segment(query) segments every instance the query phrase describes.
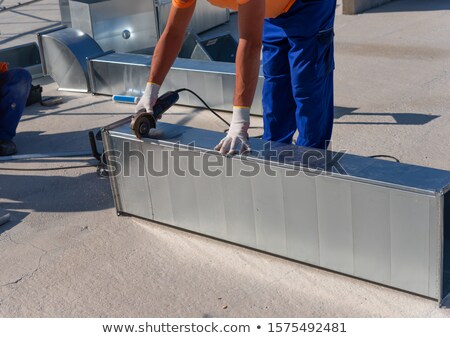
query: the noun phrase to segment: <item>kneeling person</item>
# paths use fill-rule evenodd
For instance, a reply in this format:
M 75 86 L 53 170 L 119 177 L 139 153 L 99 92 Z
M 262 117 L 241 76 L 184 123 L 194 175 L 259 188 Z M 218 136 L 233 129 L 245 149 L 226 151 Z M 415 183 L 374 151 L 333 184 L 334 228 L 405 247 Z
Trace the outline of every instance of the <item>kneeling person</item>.
M 26 104 L 31 86 L 32 77 L 28 71 L 20 68 L 8 70 L 7 64 L 3 62 L 0 62 L 0 156 L 6 156 L 15 154 L 17 151 L 15 143 L 12 141 L 16 134 L 16 130 Z

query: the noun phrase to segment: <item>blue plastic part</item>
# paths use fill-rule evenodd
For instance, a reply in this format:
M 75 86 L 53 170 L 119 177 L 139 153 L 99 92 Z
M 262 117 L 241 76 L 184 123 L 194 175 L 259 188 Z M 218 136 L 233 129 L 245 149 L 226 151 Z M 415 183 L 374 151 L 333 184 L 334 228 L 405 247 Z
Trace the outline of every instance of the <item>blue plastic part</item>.
M 137 103 L 139 99 L 138 97 L 122 95 L 114 95 L 113 94 L 112 99 L 114 102 L 123 103 L 135 104 Z

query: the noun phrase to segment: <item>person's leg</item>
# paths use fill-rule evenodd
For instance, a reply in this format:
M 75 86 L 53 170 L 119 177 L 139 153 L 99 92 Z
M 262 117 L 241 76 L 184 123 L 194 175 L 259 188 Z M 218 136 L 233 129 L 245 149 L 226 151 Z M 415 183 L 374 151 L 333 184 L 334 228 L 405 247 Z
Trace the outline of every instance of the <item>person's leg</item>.
M 30 89 L 32 79 L 30 73 L 23 69 L 13 69 L 1 74 L 0 75 L 0 155 L 10 155 L 16 153 L 16 148 L 12 140 L 16 134 L 16 130 L 26 104 Z
M 16 133 L 16 129 L 26 104 L 30 89 L 32 79 L 30 73 L 24 69 L 12 69 L 0 75 L 2 77 L 1 82 L 2 84 L 0 88 L 0 140 L 12 140 Z
M 265 78 L 262 95 L 264 131 L 263 140 L 282 142 L 285 143 L 291 143 L 296 129 L 295 114 L 295 102 L 292 95 L 291 86 L 291 79 L 288 58 L 288 54 L 290 47 L 287 38 L 282 29 L 276 25 L 276 20 L 266 19 L 264 24 L 263 43 L 263 70 Z
M 331 138 L 334 114 L 333 93 L 333 78 L 332 61 L 328 59 L 330 58 L 332 46 L 328 44 L 323 53 L 329 55 L 326 57 L 328 61 L 318 60 L 316 55 L 317 43 L 316 38 L 308 42 L 302 41 L 294 41 L 290 54 L 293 94 L 295 98 L 296 106 L 296 116 L 297 126 L 299 133 L 296 144 L 302 146 L 320 148 L 324 149 L 327 143 Z
M 297 145 L 320 148 L 325 148 L 327 143 L 331 138 L 334 112 L 333 97 L 333 71 L 334 67 L 333 46 L 333 29 L 335 5 L 335 1 L 305 2 L 298 0 L 295 6 L 285 20 L 285 29 L 289 37 L 290 46 L 289 57 L 293 94 L 296 104 L 296 119 L 299 136 L 297 140 Z

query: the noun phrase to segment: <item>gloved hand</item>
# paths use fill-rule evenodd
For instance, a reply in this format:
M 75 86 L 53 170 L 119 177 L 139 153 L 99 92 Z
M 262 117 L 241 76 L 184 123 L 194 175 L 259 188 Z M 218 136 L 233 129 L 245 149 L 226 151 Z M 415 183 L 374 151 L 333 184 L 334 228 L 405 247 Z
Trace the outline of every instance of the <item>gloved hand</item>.
M 137 113 L 144 110 L 149 113 L 153 113 L 153 107 L 157 101 L 160 88 L 160 85 L 154 83 L 148 82 L 142 97 L 140 99 L 135 109 L 135 113 Z
M 250 124 L 250 107 L 238 107 L 234 106 L 233 109 L 233 114 L 232 119 L 229 130 L 226 137 L 221 140 L 219 144 L 214 148 L 222 154 L 232 155 L 236 153 L 241 153 L 247 151 L 251 151 L 251 147 L 248 141 L 248 131 Z

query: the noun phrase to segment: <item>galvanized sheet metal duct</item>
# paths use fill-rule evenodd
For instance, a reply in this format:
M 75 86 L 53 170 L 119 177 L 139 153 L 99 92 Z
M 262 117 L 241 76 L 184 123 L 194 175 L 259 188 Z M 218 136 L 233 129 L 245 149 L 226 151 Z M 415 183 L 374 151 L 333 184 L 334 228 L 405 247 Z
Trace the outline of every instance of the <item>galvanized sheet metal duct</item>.
M 197 1 L 194 14 L 189 25 L 189 29 L 193 34 L 198 34 L 208 30 L 225 23 L 229 20 L 229 11 L 226 9 L 211 5 L 208 1 Z M 157 22 L 160 34 L 163 32 L 167 22 L 172 2 L 172 0 L 155 0 L 157 7 Z
M 71 0 L 69 3 L 72 23 L 72 27 L 78 29 L 91 36 L 99 45 L 104 50 L 114 50 L 118 52 L 152 51 L 158 39 L 155 3 L 150 0 L 99 0 L 95 1 L 83 0 Z
M 117 211 L 174 226 L 371 281 L 436 299 L 441 302 L 449 292 L 449 276 L 450 186 L 450 172 L 404 164 L 395 163 L 346 154 L 339 161 L 346 174 L 320 160 L 316 161 L 309 170 L 322 170 L 314 175 L 304 169 L 304 156 L 310 149 L 273 143 L 271 158 L 262 140 L 251 140 L 253 153 L 244 159 L 239 156 L 228 158 L 211 151 L 224 134 L 199 129 L 160 123 L 149 139 L 138 140 L 130 133 L 128 120 L 102 130 L 106 151 L 116 151 L 114 161 L 123 169 L 117 176 L 111 176 L 111 182 Z M 181 169 L 194 164 L 199 168 L 208 159 L 221 164 L 217 167 L 222 171 L 216 176 L 207 176 L 203 171 L 198 175 L 187 174 L 185 178 L 175 173 L 177 155 Z M 160 177 L 149 173 L 140 163 L 152 163 L 155 171 L 167 168 L 168 174 Z M 239 175 L 240 170 L 258 169 L 258 173 L 249 177 Z M 267 175 L 266 168 L 272 168 L 277 175 Z M 283 151 L 291 151 L 293 156 L 285 157 Z M 226 175 L 227 168 L 232 168 L 231 175 Z M 163 152 L 169 155 L 165 162 Z
M 3 49 L 0 52 L 0 60 L 9 63 L 9 68 L 24 68 L 29 71 L 33 78 L 37 78 L 42 77 L 42 68 L 40 56 L 39 49 L 38 45 L 34 42 Z
M 214 109 L 232 111 L 235 81 L 235 64 L 231 63 L 177 58 L 165 80 L 161 92 L 186 87 L 196 92 Z M 151 63 L 151 56 L 126 53 L 111 53 L 88 60 L 92 92 L 96 94 L 113 95 L 117 94 L 124 95 L 141 96 L 146 84 Z M 262 89 L 264 77 L 260 74 L 251 113 L 257 115 L 262 115 Z M 180 93 L 180 99 L 177 103 L 192 106 L 201 106 L 199 100 L 187 93 Z
M 91 37 L 79 30 L 71 28 L 60 27 L 54 30 L 45 31 L 38 34 L 38 39 L 44 75 L 50 75 L 57 83 L 60 90 L 87 92 L 90 90 L 89 85 L 88 70 L 86 60 L 87 57 L 103 54 L 103 50 Z

